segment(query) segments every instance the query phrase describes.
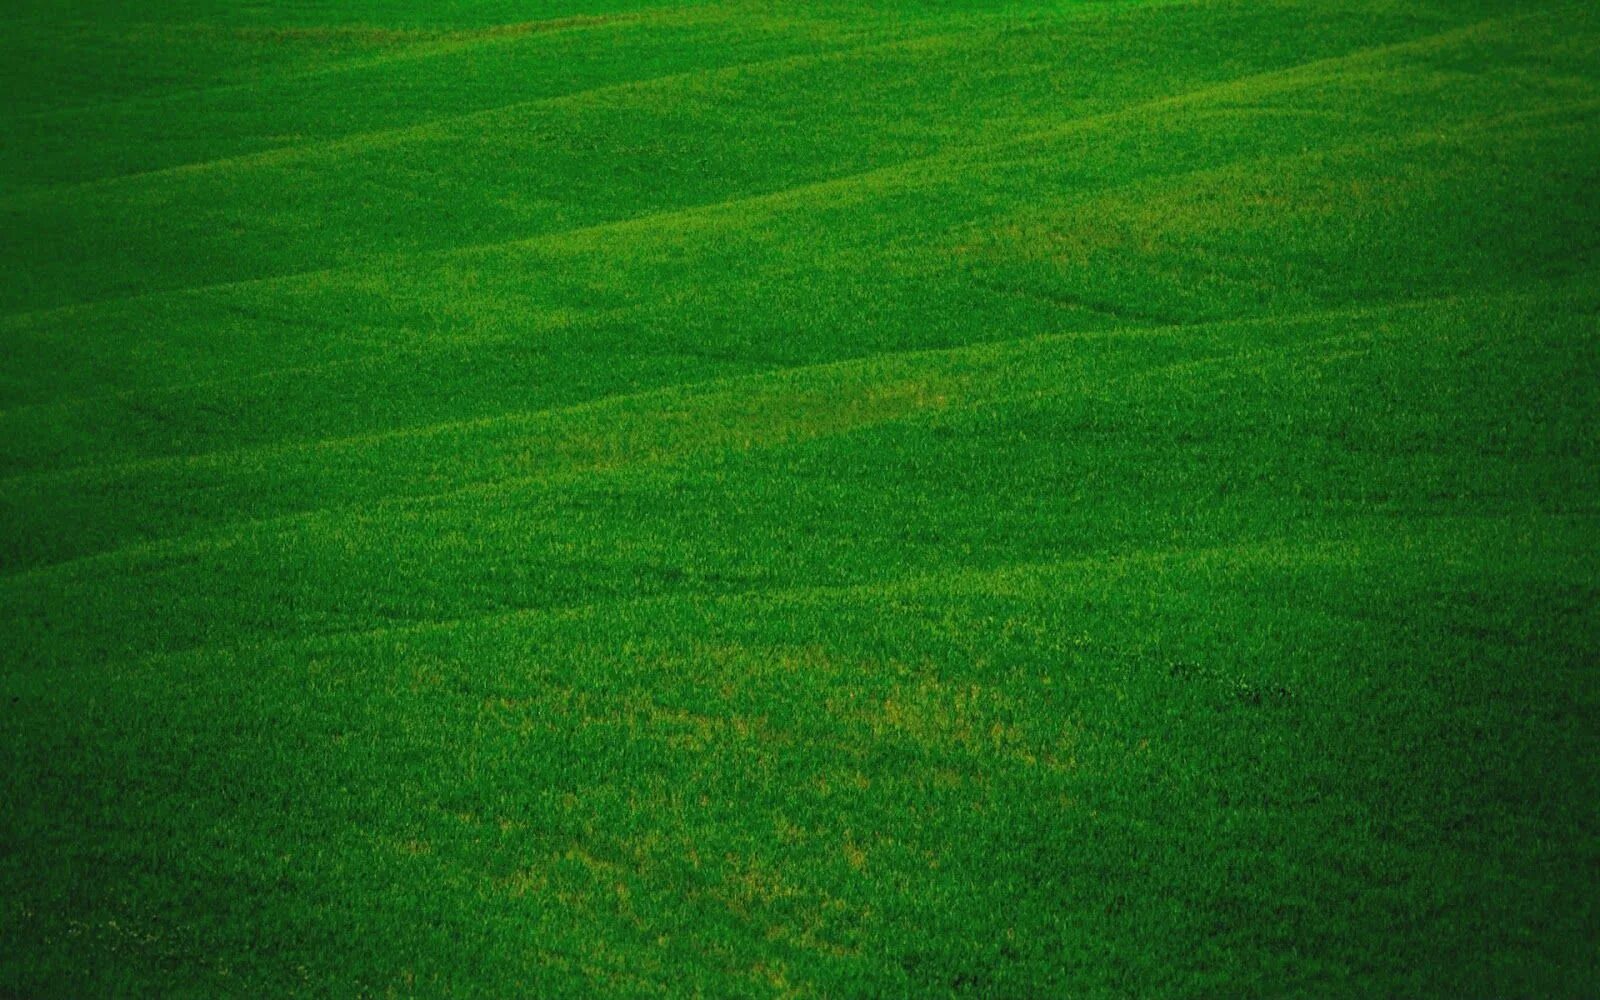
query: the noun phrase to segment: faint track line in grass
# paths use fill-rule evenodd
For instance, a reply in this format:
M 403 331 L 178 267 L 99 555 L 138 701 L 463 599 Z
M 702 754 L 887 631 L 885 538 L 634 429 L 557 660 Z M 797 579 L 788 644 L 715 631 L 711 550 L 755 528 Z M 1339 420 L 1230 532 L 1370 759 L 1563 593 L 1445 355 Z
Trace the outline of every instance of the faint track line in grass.
M 219 522 L 197 531 L 140 541 L 0 575 L 5 584 L 66 572 L 87 564 L 138 555 L 180 554 L 244 540 L 260 529 L 282 529 L 294 524 L 350 514 L 421 507 L 528 486 L 560 488 L 595 477 L 673 468 L 697 456 L 727 450 L 728 445 L 713 443 L 704 447 L 692 446 L 664 457 L 647 457 L 615 464 L 593 463 L 523 475 L 478 480 L 444 490 L 344 502 L 265 516 Z M 875 363 L 912 360 L 920 356 L 947 357 L 962 353 L 999 353 L 1021 347 L 1092 338 L 1171 335 L 1214 327 L 1247 327 L 1267 324 L 1353 318 L 1422 309 L 1462 297 L 1420 300 L 1400 306 L 1369 306 L 1165 328 L 1141 327 L 1129 330 L 1077 331 L 953 348 L 927 349 L 798 367 L 602 398 L 564 407 L 486 418 L 425 429 L 422 434 L 488 427 L 519 421 L 534 423 L 553 417 L 651 398 L 692 400 L 742 382 L 779 382 L 801 374 L 813 374 L 835 368 L 869 367 Z M 1141 382 L 1174 371 L 1257 357 L 1287 360 L 1282 349 L 1265 351 L 1229 350 L 1128 373 L 1101 385 Z M 851 434 L 870 427 L 907 422 L 929 412 L 970 413 L 1009 397 L 1002 391 L 991 398 L 963 401 L 934 410 L 916 408 L 802 437 L 803 441 Z M 1343 331 L 1297 343 L 1295 348 L 1307 350 L 1359 336 Z M 398 435 L 393 433 L 319 443 L 316 448 L 358 444 Z M 782 436 L 753 444 L 751 451 L 782 446 L 792 440 Z M 1487 302 L 1533 297 L 1523 292 L 1484 297 Z M 1070 394 L 1070 389 L 1046 394 L 1058 398 Z
M 399 345 L 387 344 L 361 356 L 257 370 L 242 374 L 214 376 L 186 381 L 161 383 L 100 392 L 86 393 L 32 401 L 0 409 L 0 421 L 11 414 L 55 408 L 71 409 L 102 404 L 110 400 L 136 399 L 143 396 L 179 393 L 189 389 L 223 386 L 270 380 L 292 374 L 308 374 L 366 364 L 399 353 L 424 356 L 467 347 L 484 346 L 512 342 L 512 336 L 505 333 L 475 336 L 441 337 L 428 330 L 406 325 L 383 326 L 342 321 L 322 325 L 296 317 L 264 316 L 259 318 L 267 325 L 275 324 L 316 334 L 331 334 L 352 330 L 365 334 L 412 338 L 416 342 Z M 574 327 L 615 318 L 611 311 L 599 310 L 579 315 L 567 310 L 553 310 L 550 314 L 538 317 L 539 322 L 519 327 L 518 334 L 545 334 L 569 331 Z
M 967 38 L 966 31 L 947 31 L 934 34 L 835 49 L 827 52 L 794 54 L 675 72 L 636 80 L 620 81 L 560 94 L 479 108 L 407 125 L 347 134 L 339 137 L 92 179 L 31 189 L 10 200 L 52 200 L 54 194 L 71 195 L 87 189 L 166 176 L 178 176 L 239 166 L 273 165 L 319 154 L 367 151 L 407 140 L 445 137 L 454 125 L 523 110 L 586 102 L 600 95 L 650 89 L 675 82 L 742 73 L 760 69 L 799 66 L 835 61 L 855 55 L 922 45 L 939 40 Z
M 1060 292 L 1053 292 L 1020 285 L 1008 286 L 992 279 L 974 278 L 973 282 L 976 286 L 1006 297 L 1018 297 L 1040 302 L 1066 310 L 1087 312 L 1127 324 L 1145 324 L 1163 327 L 1193 325 L 1178 317 L 1089 301 L 1081 296 Z
M 1079 309 L 1110 318 L 1167 326 L 1240 321 L 1257 316 L 1243 315 L 1191 322 L 1164 314 L 1142 312 L 1031 288 L 1011 287 L 975 274 L 967 275 L 973 286 L 1001 295 L 1025 297 L 1067 309 Z M 1082 200 L 1083 205 L 1155 182 L 1208 177 L 1233 171 L 1244 165 L 1263 166 L 1311 157 L 1374 149 L 1374 142 L 1356 142 L 1307 153 L 1301 152 L 1271 155 L 1169 173 L 1157 174 L 1092 189 Z M 109 398 L 131 398 L 180 391 L 189 385 L 224 384 L 254 380 L 279 372 L 300 372 L 358 364 L 360 358 L 251 374 L 122 390 L 113 393 L 35 401 L 0 412 L 0 419 L 6 414 L 62 406 L 91 405 Z M 1600 98 L 1579 100 L 1525 112 L 1493 116 L 1462 124 L 1451 130 L 1425 129 L 1386 138 L 1380 145 L 1404 145 L 1439 141 L 1445 137 L 1496 129 L 1525 120 L 1581 112 L 1600 110 Z M 0 328 L 51 314 L 101 308 L 109 305 L 146 298 L 202 294 L 206 291 L 292 279 L 296 277 L 255 279 L 196 289 L 169 290 L 121 299 L 54 307 L 36 312 L 14 314 L 0 321 Z M 509 242 L 431 252 L 414 259 L 488 252 L 501 248 L 557 241 L 571 235 L 583 235 L 618 226 L 648 223 L 660 217 L 682 214 L 675 211 L 569 230 Z M 423 354 L 503 341 L 503 336 L 479 338 L 454 338 L 435 346 L 419 345 L 414 349 Z M 101 468 L 99 463 L 25 472 L 0 478 L 0 485 L 21 478 L 71 474 L 79 470 Z M 303 276 L 345 272 L 358 273 L 373 265 L 362 265 L 307 272 Z M 166 455 L 134 459 L 139 463 L 204 457 L 199 455 Z M 362 436 L 376 438 L 393 433 L 406 433 L 414 428 L 401 428 Z M 407 329 L 367 326 L 371 332 Z M 294 447 L 290 444 L 273 443 L 261 448 Z M 716 205 L 681 211 L 690 212 L 715 209 Z M 1373 303 L 1372 307 L 1382 307 L 1387 303 Z
M 915 596 L 921 591 L 937 597 L 976 589 L 990 595 L 1009 578 L 1119 565 L 1152 565 L 1170 561 L 1223 559 L 1243 556 L 1282 564 L 1285 553 L 1300 552 L 1319 557 L 1371 562 L 1374 543 L 1385 545 L 1384 554 L 1418 551 L 1414 528 L 1394 529 L 1397 537 L 1365 538 L 1356 543 L 1338 537 L 1295 540 L 1288 536 L 1199 546 L 1121 550 L 1043 560 L 1021 560 L 978 568 L 963 566 L 940 570 L 922 570 L 885 578 L 836 583 L 789 584 L 771 583 L 714 590 L 690 590 L 513 608 L 501 608 L 445 618 L 409 620 L 376 626 L 260 636 L 240 643 L 200 643 L 173 649 L 139 651 L 116 663 L 119 667 L 140 669 L 175 660 L 200 659 L 215 655 L 240 656 L 311 648 L 323 651 L 385 637 L 437 634 L 469 627 L 498 627 L 526 621 L 580 621 L 601 612 L 676 604 L 729 605 L 744 602 L 773 603 L 861 597 L 871 599 Z M 1391 531 L 1393 516 L 1360 510 L 1339 523 L 1369 521 Z M 1460 512 L 1451 519 L 1478 522 L 1503 520 L 1501 512 Z M 1557 521 L 1590 522 L 1596 511 L 1585 509 L 1551 514 Z M 0 672 L 16 675 L 28 672 L 12 666 Z
M 465 627 L 493 627 L 537 620 L 580 620 L 596 613 L 631 607 L 649 607 L 679 603 L 732 604 L 751 601 L 762 603 L 822 599 L 904 597 L 961 583 L 991 592 L 996 584 L 1019 575 L 1087 569 L 1118 564 L 1156 564 L 1169 561 L 1202 560 L 1241 556 L 1281 558 L 1287 550 L 1333 555 L 1349 547 L 1339 540 L 1316 540 L 1292 543 L 1285 538 L 1191 547 L 1110 552 L 1045 560 L 1024 560 L 981 568 L 962 566 L 944 570 L 923 570 L 883 579 L 811 584 L 766 584 L 717 590 L 684 591 L 497 610 L 439 619 L 412 620 L 380 626 L 262 637 L 235 645 L 210 643 L 134 654 L 132 662 L 143 665 L 220 653 L 242 655 L 312 646 L 328 647 L 371 639 L 447 632 Z
M 835 368 L 852 368 L 881 362 L 1001 350 L 1016 344 L 1135 334 L 1168 334 L 1221 327 L 1353 317 L 1390 311 L 1406 311 L 1459 301 L 1535 298 L 1547 290 L 1538 288 L 1476 296 L 1454 295 L 1237 318 L 1163 324 L 1145 324 L 1101 330 L 1078 330 L 985 341 L 948 347 L 922 347 L 778 367 L 763 371 L 655 387 L 637 392 L 625 392 L 554 407 L 512 411 L 487 416 L 320 439 L 269 443 L 250 447 L 191 454 L 157 456 L 20 473 L 0 478 L 0 491 L 10 485 L 79 477 L 85 475 L 209 464 L 224 465 L 252 455 L 284 455 L 489 427 L 519 420 L 535 420 L 659 396 L 685 395 L 691 398 L 742 382 L 799 376 Z
M 912 180 L 917 169 L 944 163 L 963 165 L 982 158 L 980 154 L 1024 147 L 1133 116 L 1198 103 L 1219 96 L 1252 92 L 1263 85 L 1288 83 L 1291 87 L 1302 77 L 1318 78 L 1337 67 L 1394 53 L 1434 47 L 1474 35 L 1488 27 L 1538 16 L 1538 11 L 1480 22 L 1406 41 L 1385 44 L 1291 66 L 1275 68 L 1106 111 L 1086 115 L 1018 136 L 1013 135 L 975 146 L 970 144 L 857 172 L 805 182 L 771 191 L 744 195 L 502 240 L 422 251 L 377 254 L 308 269 L 122 295 L 0 314 L 0 319 L 15 319 L 164 295 L 192 294 L 229 288 L 262 285 L 364 270 L 385 263 L 421 262 L 582 237 L 597 233 L 721 213 L 736 208 L 785 204 L 806 197 L 854 187 L 874 178 Z
M 415 41 L 397 52 L 348 56 L 326 65 L 277 71 L 256 79 L 180 89 L 139 93 L 108 101 L 34 110 L 21 118 L 30 121 L 96 114 L 136 104 L 160 104 L 194 99 L 204 95 L 251 91 L 267 85 L 338 76 L 394 64 L 442 57 L 487 46 L 502 45 L 545 34 L 670 19 L 662 15 L 684 13 L 687 9 L 664 6 L 648 10 L 597 15 L 576 15 L 473 29 L 415 29 Z
M 21 115 L 21 121 L 99 113 L 132 104 L 154 104 L 191 99 L 197 96 L 238 91 L 249 92 L 265 84 L 278 84 L 360 71 L 398 63 L 437 58 L 483 46 L 523 40 L 527 37 L 586 29 L 660 22 L 728 24 L 714 6 L 686 7 L 664 4 L 652 8 L 592 15 L 567 15 L 551 19 L 463 29 L 416 29 L 418 42 L 406 51 L 377 55 L 348 57 L 330 65 L 285 70 L 247 81 L 227 82 L 172 91 L 151 91 L 96 103 L 38 109 Z M 1203 7 L 1209 0 L 1151 0 L 1145 3 L 1087 2 L 1078 5 L 1078 12 L 1051 11 L 1057 22 L 1099 21 L 1118 14 L 1135 13 L 1159 7 Z M 990 15 L 968 14 L 951 20 L 967 29 L 995 24 Z

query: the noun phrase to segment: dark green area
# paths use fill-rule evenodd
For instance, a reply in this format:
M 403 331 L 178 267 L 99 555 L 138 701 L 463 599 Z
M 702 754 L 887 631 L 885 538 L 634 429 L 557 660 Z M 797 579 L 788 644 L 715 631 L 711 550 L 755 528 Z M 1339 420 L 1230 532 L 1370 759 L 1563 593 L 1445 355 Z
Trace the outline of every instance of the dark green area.
M 1422 2 L 497 2 L 23 3 L 0 17 L 0 994 L 981 997 L 1264 995 L 1594 996 L 1600 985 L 1600 9 L 1589 4 Z

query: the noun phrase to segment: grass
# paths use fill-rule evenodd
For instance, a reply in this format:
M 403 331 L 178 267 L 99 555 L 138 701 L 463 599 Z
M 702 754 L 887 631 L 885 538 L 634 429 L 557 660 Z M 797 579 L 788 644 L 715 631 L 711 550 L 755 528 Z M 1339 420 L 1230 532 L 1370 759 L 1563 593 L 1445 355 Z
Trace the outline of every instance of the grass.
M 0 232 L 0 993 L 19 996 L 284 994 L 613 996 L 1592 995 L 1600 986 L 1600 551 L 1600 14 L 1586 4 L 1359 0 L 857 3 L 561 2 L 24 3 L 0 15 Z

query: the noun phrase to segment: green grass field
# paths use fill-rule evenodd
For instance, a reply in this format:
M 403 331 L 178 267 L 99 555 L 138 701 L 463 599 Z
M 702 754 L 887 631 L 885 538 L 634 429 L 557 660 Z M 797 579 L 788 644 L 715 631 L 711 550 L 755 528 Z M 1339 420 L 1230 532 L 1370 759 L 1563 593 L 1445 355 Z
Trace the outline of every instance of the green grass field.
M 917 0 L 781 4 L 751 0 L 184 0 L 168 4 L 10 0 L 0 23 L 0 995 L 669 997 L 1596 996 L 1600 979 L 1600 5 L 1476 0 Z

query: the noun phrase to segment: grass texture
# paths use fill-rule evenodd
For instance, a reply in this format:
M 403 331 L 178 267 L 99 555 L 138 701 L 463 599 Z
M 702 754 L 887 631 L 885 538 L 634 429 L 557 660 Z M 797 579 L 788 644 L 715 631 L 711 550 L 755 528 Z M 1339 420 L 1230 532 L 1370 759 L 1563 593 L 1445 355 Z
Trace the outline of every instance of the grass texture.
M 641 2 L 637 0 L 9 2 L 0 22 L 0 995 L 712 997 L 1595 996 L 1600 979 L 1600 7 L 1585 3 L 1354 0 Z

